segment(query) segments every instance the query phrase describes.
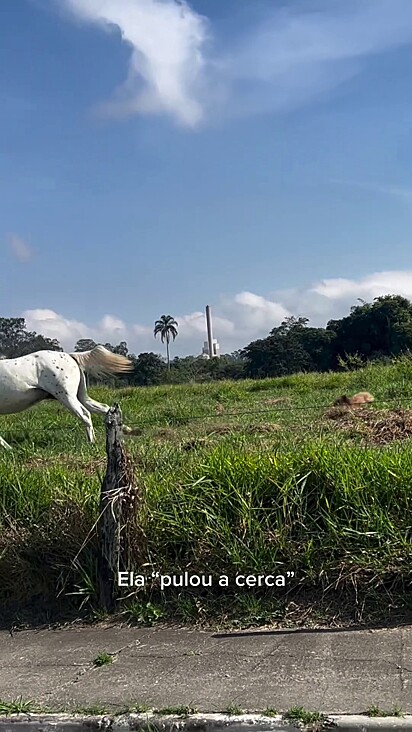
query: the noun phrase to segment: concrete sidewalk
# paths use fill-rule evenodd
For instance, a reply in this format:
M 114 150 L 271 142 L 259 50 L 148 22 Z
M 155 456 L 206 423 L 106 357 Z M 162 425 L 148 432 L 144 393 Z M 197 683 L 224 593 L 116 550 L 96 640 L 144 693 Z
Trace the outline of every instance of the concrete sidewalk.
M 0 700 L 9 701 L 20 696 L 52 709 L 89 708 L 96 705 L 115 711 L 129 704 L 144 704 L 157 709 L 187 705 L 204 713 L 225 711 L 229 705 L 236 705 L 245 711 L 261 711 L 271 707 L 283 712 L 296 705 L 327 714 L 361 714 L 373 705 L 389 711 L 395 704 L 405 712 L 412 713 L 412 626 L 386 630 L 251 631 L 219 633 L 186 630 L 82 627 L 57 630 L 23 631 L 12 636 L 6 631 L 0 632 Z M 100 652 L 114 653 L 114 663 L 97 668 L 92 662 Z

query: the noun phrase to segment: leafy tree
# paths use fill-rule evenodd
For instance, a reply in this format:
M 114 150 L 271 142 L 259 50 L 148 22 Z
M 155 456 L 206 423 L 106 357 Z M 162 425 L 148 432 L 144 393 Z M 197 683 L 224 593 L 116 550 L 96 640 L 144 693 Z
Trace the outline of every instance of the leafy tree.
M 220 358 L 203 360 L 207 375 L 213 380 L 224 380 L 231 379 L 236 380 L 246 378 L 246 363 L 244 359 L 240 358 L 234 358 L 229 355 L 222 355 Z
M 74 350 L 76 352 L 83 352 L 91 350 L 96 347 L 97 343 L 93 340 L 88 338 L 83 338 L 85 339 L 80 339 L 76 342 Z
M 43 336 L 39 334 L 29 332 L 28 334 L 29 338 L 25 342 L 20 345 L 19 350 L 19 355 L 26 355 L 37 351 L 46 350 L 61 351 L 63 350 L 59 343 L 56 339 L 50 339 Z
M 119 354 L 120 355 L 127 356 L 128 354 L 128 347 L 126 342 L 125 341 L 121 341 L 117 346 L 113 346 L 111 343 L 107 342 L 104 345 L 105 348 L 113 353 Z
M 309 319 L 305 317 L 301 317 L 297 318 L 294 316 L 289 316 L 284 319 L 279 326 L 272 329 L 269 335 L 280 335 L 285 336 L 292 333 L 301 333 L 308 323 Z
M 168 315 L 162 315 L 160 319 L 155 322 L 154 333 L 154 337 L 160 335 L 162 343 L 166 342 L 167 366 L 170 370 L 170 361 L 169 346 L 171 336 L 174 341 L 178 334 L 178 323 L 172 316 Z
M 0 351 L 5 358 L 12 357 L 9 352 L 12 350 L 18 349 L 19 345 L 26 341 L 27 337 L 27 332 L 24 318 L 0 318 Z
M 277 333 L 270 336 L 264 339 L 260 339 L 249 344 L 243 351 L 244 356 L 247 362 L 246 369 L 247 375 L 253 378 L 262 378 L 278 376 L 304 371 L 309 369 L 310 361 L 310 357 L 305 351 L 302 345 L 297 341 L 289 339 Z
M 57 340 L 47 338 L 34 332 L 27 331 L 26 326 L 25 319 L 21 318 L 0 318 L 0 355 L 4 358 L 13 358 L 28 354 L 40 350 L 56 350 L 61 351 L 62 349 Z
M 135 366 L 133 374 L 133 383 L 137 385 L 144 386 L 154 385 L 162 383 L 166 375 L 166 367 L 163 360 L 156 353 L 140 353 L 137 358 L 133 359 L 135 362 Z
M 334 333 L 323 328 L 304 327 L 299 335 L 299 339 L 306 353 L 309 357 L 309 363 L 308 370 L 313 371 L 326 371 L 333 368 L 333 345 L 335 337 Z
M 169 371 L 169 382 L 176 383 L 186 383 L 192 381 L 202 381 L 206 372 L 205 359 L 199 356 L 188 356 L 183 358 L 175 357 L 171 362 L 171 367 Z
M 171 367 L 168 372 L 167 383 L 183 383 L 245 378 L 245 360 L 230 354 L 226 354 L 217 359 L 205 359 L 201 356 L 189 356 L 181 358 L 175 357 L 171 362 Z
M 128 355 L 128 347 L 126 342 L 125 341 L 121 341 L 117 346 L 113 347 L 113 353 L 114 353 L 127 357 Z
M 244 361 L 243 357 L 242 356 L 242 350 L 240 349 L 230 354 L 225 354 L 225 357 L 230 361 L 234 361 L 232 362 L 239 361 Z
M 372 303 L 365 303 L 352 307 L 349 315 L 339 320 L 331 320 L 327 325 L 327 330 L 334 333 L 334 355 L 336 365 L 339 358 L 345 358 L 356 353 L 365 360 L 381 358 L 385 356 L 397 355 L 412 348 L 412 303 L 404 297 L 395 295 L 387 295 L 375 298 Z
M 334 334 L 321 328 L 307 328 L 308 318 L 296 318 L 292 316 L 287 318 L 277 327 L 273 328 L 268 337 L 253 342 L 244 348 L 241 353 L 246 360 L 246 373 L 253 378 L 257 378 L 279 376 L 303 371 L 326 370 L 331 366 L 331 344 L 334 338 Z

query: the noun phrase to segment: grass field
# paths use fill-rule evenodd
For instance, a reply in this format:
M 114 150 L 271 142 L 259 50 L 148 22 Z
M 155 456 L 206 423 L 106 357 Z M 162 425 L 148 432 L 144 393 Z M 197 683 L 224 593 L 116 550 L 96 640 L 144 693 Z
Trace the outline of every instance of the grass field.
M 120 401 L 125 422 L 142 429 L 142 436 L 126 439 L 126 449 L 133 459 L 140 496 L 139 523 L 141 530 L 140 562 L 145 564 L 144 573 L 180 574 L 185 571 L 213 576 L 213 587 L 158 590 L 154 585 L 138 590 L 119 607 L 125 618 L 142 623 L 171 619 L 185 623 L 306 625 L 406 621 L 411 610 L 412 530 L 412 362 L 404 357 L 389 365 L 373 365 L 357 372 L 301 375 L 266 380 L 113 390 L 98 388 L 89 390 L 95 398 L 111 403 Z M 100 486 L 105 467 L 103 419 L 93 418 L 99 440 L 95 446 L 88 445 L 83 426 L 59 405 L 51 403 L 0 420 L 0 434 L 14 446 L 14 454 L 0 453 L 0 611 L 7 622 L 48 621 L 83 616 L 100 618 L 96 603 L 96 551 L 94 525 L 97 518 Z M 374 393 L 374 405 L 329 417 L 324 413 L 338 395 L 364 390 Z M 235 575 L 283 575 L 294 573 L 283 588 L 235 587 Z M 214 580 L 225 573 L 230 579 L 228 588 L 219 588 Z

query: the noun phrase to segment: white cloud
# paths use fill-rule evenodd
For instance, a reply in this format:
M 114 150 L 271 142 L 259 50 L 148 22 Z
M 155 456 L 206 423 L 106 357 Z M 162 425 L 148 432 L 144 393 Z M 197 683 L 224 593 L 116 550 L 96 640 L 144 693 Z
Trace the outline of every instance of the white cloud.
M 188 340 L 205 336 L 206 326 L 206 321 L 205 312 L 198 311 L 188 315 L 184 315 L 177 319 L 179 326 L 179 335 L 184 339 Z M 234 325 L 229 319 L 217 315 L 213 317 L 213 327 L 217 329 L 223 335 L 229 335 L 233 333 L 234 329 Z
M 324 280 L 317 284 L 311 291 L 316 293 L 331 301 L 342 301 L 347 302 L 351 299 L 361 298 L 370 300 L 383 294 L 398 294 L 412 299 L 412 272 L 404 271 L 390 271 L 386 272 L 380 272 L 371 274 L 357 280 L 341 279 L 342 278 Z
M 247 291 L 236 294 L 231 310 L 239 314 L 242 329 L 248 333 L 252 331 L 257 331 L 260 333 L 265 330 L 269 330 L 279 323 L 291 313 L 280 303 L 269 300 L 263 297 Z
M 121 320 L 111 315 L 105 315 L 96 326 L 88 325 L 80 321 L 66 317 L 50 309 L 31 309 L 23 312 L 21 316 L 25 318 L 28 329 L 38 332 L 50 338 L 56 338 L 66 350 L 72 349 L 76 341 L 82 338 L 90 338 L 96 341 L 105 342 L 111 339 L 118 342 L 128 335 L 128 328 Z
M 23 263 L 30 261 L 33 256 L 33 251 L 26 241 L 16 234 L 11 234 L 8 238 L 8 242 L 13 254 L 17 260 Z
M 322 280 L 307 289 L 294 289 L 278 291 L 275 296 L 294 316 L 304 316 L 310 318 L 310 324 L 314 326 L 324 326 L 328 320 L 338 318 L 348 314 L 351 307 L 359 304 L 359 298 L 371 303 L 374 298 L 384 295 L 390 295 L 397 294 L 412 300 L 412 271 L 389 271 L 387 272 L 378 272 L 360 277 L 356 279 L 334 278 Z
M 82 322 L 66 318 L 50 309 L 31 309 L 23 312 L 21 317 L 25 318 L 28 329 L 36 331 L 49 338 L 56 338 L 64 345 L 68 344 L 72 345 L 77 339 L 92 337 L 90 328 Z
M 105 315 L 102 319 L 99 326 L 102 331 L 106 333 L 110 333 L 114 335 L 118 335 L 121 337 L 126 331 L 126 326 L 123 321 L 116 317 L 111 315 Z
M 412 271 L 390 271 L 375 273 L 355 279 L 336 278 L 323 280 L 305 289 L 294 289 L 279 291 L 269 298 L 247 291 L 226 298 L 212 307 L 212 317 L 213 331 L 221 346 L 221 353 L 227 353 L 241 348 L 251 341 L 267 336 L 272 328 L 277 326 L 289 315 L 308 317 L 312 326 L 324 326 L 328 320 L 347 315 L 351 306 L 358 303 L 357 299 L 362 298 L 369 302 L 380 295 L 399 294 L 412 300 Z M 57 338 L 65 349 L 71 351 L 79 338 L 91 338 L 97 342 L 110 342 L 114 344 L 126 339 L 130 351 L 137 353 L 149 351 L 163 354 L 163 345 L 153 337 L 153 325 L 141 324 L 128 324 L 113 315 L 106 315 L 95 325 L 89 324 L 66 317 L 50 309 L 32 309 L 22 313 L 29 328 L 51 338 Z M 176 315 L 179 334 L 173 345 L 173 355 L 200 354 L 203 343 L 206 339 L 206 324 L 204 312 L 198 311 L 182 316 Z
M 198 124 L 203 116 L 202 106 L 197 97 L 204 63 L 203 50 L 208 36 L 206 19 L 196 13 L 183 1 L 165 0 L 65 0 L 66 7 L 82 20 L 99 24 L 108 29 L 115 27 L 120 30 L 122 40 L 130 46 L 131 52 L 127 79 L 113 101 L 104 105 L 103 110 L 114 115 L 165 113 L 171 115 L 180 123 L 190 127 Z
M 106 113 L 122 116 L 137 114 L 166 114 L 182 125 L 196 128 L 202 121 L 228 115 L 252 114 L 262 111 L 287 109 L 305 103 L 335 88 L 362 70 L 369 57 L 412 42 L 412 3 L 408 0 L 310 0 L 288 6 L 268 1 L 266 6 L 258 5 L 242 35 L 234 32 L 223 40 L 219 39 L 220 28 L 196 12 L 183 0 L 63 0 L 63 6 L 78 20 L 95 24 L 109 30 L 116 29 L 131 51 L 126 81 L 116 94 L 114 99 L 103 107 Z

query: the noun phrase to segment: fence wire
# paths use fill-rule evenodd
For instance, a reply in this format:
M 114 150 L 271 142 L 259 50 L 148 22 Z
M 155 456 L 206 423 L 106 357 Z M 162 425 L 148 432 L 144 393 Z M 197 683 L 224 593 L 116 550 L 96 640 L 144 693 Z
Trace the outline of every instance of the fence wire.
M 222 419 L 269 414 L 273 415 L 280 412 L 292 412 L 309 413 L 318 410 L 332 409 L 333 404 L 327 402 L 322 404 L 308 405 L 285 405 L 277 404 L 267 409 L 258 410 L 226 411 L 204 414 L 186 415 L 177 413 L 173 416 L 165 415 L 160 415 L 156 418 L 143 419 L 136 423 L 131 423 L 123 413 L 124 424 L 133 429 L 138 430 L 152 426 L 163 427 L 168 426 L 183 427 L 192 422 L 201 420 Z M 63 431 L 77 433 L 80 426 L 76 423 L 69 427 L 58 423 L 53 425 L 41 426 L 31 424 L 17 429 L 12 425 L 5 424 L 0 430 L 1 434 L 7 432 L 22 433 L 35 429 L 37 433 Z M 373 404 L 394 404 L 400 405 L 412 402 L 412 393 L 410 397 L 392 397 L 385 399 L 374 399 Z M 177 411 L 183 404 L 174 407 Z

